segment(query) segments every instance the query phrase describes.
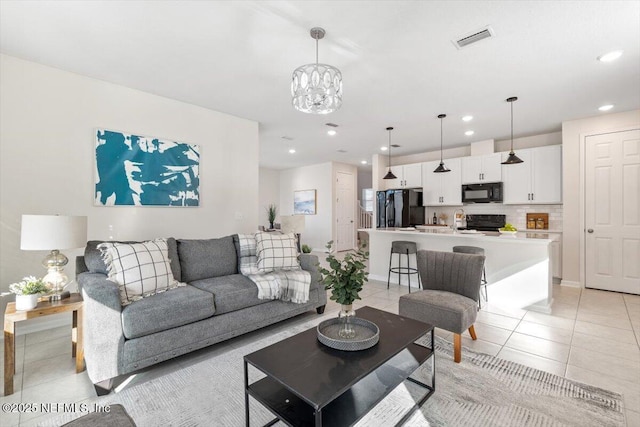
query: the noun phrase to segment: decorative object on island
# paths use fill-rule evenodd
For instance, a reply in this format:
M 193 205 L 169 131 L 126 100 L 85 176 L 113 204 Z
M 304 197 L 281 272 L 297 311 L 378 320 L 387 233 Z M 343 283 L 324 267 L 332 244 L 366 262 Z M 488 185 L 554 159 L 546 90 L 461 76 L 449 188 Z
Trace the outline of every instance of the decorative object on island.
M 267 212 L 268 219 L 269 225 L 269 229 L 274 229 L 274 224 L 277 214 L 277 207 L 275 204 L 271 204 L 266 208 Z
M 335 257 L 331 251 L 333 241 L 329 241 L 326 246 L 329 255 L 326 259 L 329 265 L 329 270 L 318 265 L 318 269 L 321 279 L 321 283 L 325 284 L 325 289 L 332 291 L 330 299 L 335 301 L 341 305 L 341 311 L 339 317 L 341 320 L 341 326 L 338 334 L 341 338 L 350 339 L 356 338 L 356 334 L 352 320 L 355 313 L 352 308 L 352 304 L 356 299 L 360 299 L 359 294 L 368 278 L 368 272 L 365 271 L 366 267 L 366 262 L 369 256 L 369 252 L 365 250 L 367 244 L 363 244 L 355 253 L 351 252 L 346 254 L 344 259 L 340 260 Z
M 318 62 L 318 40 L 323 39 L 326 33 L 323 28 L 315 27 L 310 30 L 310 35 L 316 42 L 316 62 L 311 64 L 302 65 L 294 70 L 292 78 L 291 90 L 293 107 L 297 110 L 305 113 L 320 114 L 327 114 L 339 109 L 342 103 L 342 76 L 340 71 L 336 68 L 327 64 L 322 64 Z
M 507 165 L 522 163 L 523 161 L 515 155 L 513 148 L 513 103 L 519 99 L 516 97 L 510 97 L 505 100 L 510 103 L 511 113 L 511 146 L 509 154 L 507 160 L 501 163 Z
M 441 144 L 440 151 L 441 157 L 439 165 L 433 172 L 435 173 L 439 173 L 450 172 L 450 169 L 446 168 L 443 161 L 443 120 L 446 116 L 446 114 L 441 114 L 437 116 L 440 120 L 441 134 Z
M 294 215 L 315 215 L 316 213 L 317 202 L 316 201 L 316 189 L 310 190 L 302 190 L 294 191 Z
M 21 236 L 21 250 L 48 250 L 52 251 L 41 262 L 48 272 L 42 280 L 52 291 L 51 300 L 61 299 L 63 290 L 69 279 L 64 273 L 64 268 L 68 262 L 68 258 L 64 254 L 60 253 L 60 249 L 79 248 L 85 246 L 87 239 L 87 216 L 34 215 L 22 215 Z
M 177 206 L 199 206 L 199 149 L 197 145 L 164 140 L 153 137 L 141 136 L 103 129 L 98 129 L 96 133 L 96 157 L 95 204 L 101 206 L 128 205 Z
M 49 292 L 49 288 L 42 279 L 38 279 L 32 275 L 27 277 L 24 277 L 22 281 L 15 283 L 9 285 L 10 291 L 16 295 L 16 310 L 22 311 L 27 310 L 31 310 L 37 306 L 39 295 Z
M 391 127 L 387 127 L 386 129 L 388 132 L 388 170 L 387 174 L 382 178 L 386 180 L 391 179 L 397 179 L 397 178 L 393 173 L 391 170 L 391 131 L 395 128 Z

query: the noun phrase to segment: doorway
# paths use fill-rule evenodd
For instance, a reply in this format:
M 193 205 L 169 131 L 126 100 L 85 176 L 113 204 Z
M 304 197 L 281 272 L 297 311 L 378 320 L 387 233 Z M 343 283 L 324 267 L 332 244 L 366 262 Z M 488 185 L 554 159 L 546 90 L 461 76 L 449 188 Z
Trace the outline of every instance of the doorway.
M 584 229 L 585 253 L 585 287 L 636 294 L 640 293 L 640 130 L 629 130 L 585 137 L 585 225 Z
M 354 174 L 343 172 L 337 172 L 336 187 L 336 243 L 335 247 L 338 252 L 342 251 L 355 249 L 355 240 L 356 236 L 355 223 L 355 206 L 356 202 L 355 193 L 355 183 Z

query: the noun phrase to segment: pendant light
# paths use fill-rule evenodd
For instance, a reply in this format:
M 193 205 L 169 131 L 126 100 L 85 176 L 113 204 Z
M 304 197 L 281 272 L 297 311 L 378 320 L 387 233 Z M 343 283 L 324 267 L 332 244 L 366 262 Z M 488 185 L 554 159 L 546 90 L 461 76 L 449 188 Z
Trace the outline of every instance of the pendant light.
M 519 99 L 516 97 L 510 97 L 505 100 L 510 103 L 511 107 L 511 148 L 507 160 L 501 163 L 507 165 L 514 164 L 523 163 L 523 161 L 515 155 L 513 148 L 513 103 Z
M 342 76 L 340 70 L 330 65 L 324 64 L 318 62 L 318 40 L 323 39 L 326 33 L 323 28 L 315 27 L 310 30 L 311 37 L 316 40 L 316 62 L 311 64 L 302 65 L 294 70 L 292 77 L 291 90 L 293 107 L 297 110 L 305 113 L 318 114 L 328 114 L 340 108 L 342 101 Z
M 446 168 L 443 161 L 443 120 L 446 116 L 446 114 L 441 114 L 437 116 L 440 120 L 441 124 L 441 150 L 440 148 L 441 156 L 440 163 L 438 167 L 432 172 L 436 173 L 439 173 L 450 172 L 450 169 Z
M 388 152 L 388 170 L 387 174 L 382 178 L 386 180 L 391 179 L 397 179 L 397 178 L 393 173 L 391 170 L 391 149 L 390 151 L 391 143 L 391 131 L 395 128 L 391 127 L 387 127 L 386 129 L 389 133 Z

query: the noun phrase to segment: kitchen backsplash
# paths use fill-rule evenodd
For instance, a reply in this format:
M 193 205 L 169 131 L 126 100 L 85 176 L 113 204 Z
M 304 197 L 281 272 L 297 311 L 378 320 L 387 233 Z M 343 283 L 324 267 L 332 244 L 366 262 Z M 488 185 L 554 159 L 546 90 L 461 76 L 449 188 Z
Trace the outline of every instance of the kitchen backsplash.
M 506 214 L 506 223 L 510 223 L 520 230 L 526 229 L 526 213 L 549 213 L 549 230 L 562 231 L 563 227 L 563 222 L 562 217 L 563 209 L 563 205 L 508 205 L 497 203 L 488 203 L 486 204 L 470 204 L 462 206 L 465 214 Z M 430 222 L 435 212 L 438 217 L 443 213 L 447 215 L 446 223 L 450 226 L 453 222 L 453 214 L 457 207 L 425 207 L 425 221 Z

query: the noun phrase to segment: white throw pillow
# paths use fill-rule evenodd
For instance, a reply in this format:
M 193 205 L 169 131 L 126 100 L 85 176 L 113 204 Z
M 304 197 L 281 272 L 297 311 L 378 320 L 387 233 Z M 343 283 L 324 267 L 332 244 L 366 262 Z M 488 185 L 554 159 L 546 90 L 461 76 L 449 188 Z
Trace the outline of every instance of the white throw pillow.
M 257 267 L 260 272 L 268 272 L 276 270 L 295 270 L 300 269 L 297 253 L 296 239 L 293 233 L 283 234 L 272 232 L 257 232 L 256 238 Z
M 256 245 L 256 239 L 254 234 L 248 235 L 239 234 L 238 239 L 240 251 L 239 267 L 241 274 L 245 275 L 256 274 L 260 273 L 257 266 Z
M 135 243 L 116 243 L 106 242 L 98 245 L 107 268 L 109 280 L 118 284 L 120 293 L 121 303 L 124 306 L 148 296 L 181 286 L 186 285 L 175 280 L 172 272 L 168 255 L 168 247 L 166 239 L 157 239 L 150 241 Z

